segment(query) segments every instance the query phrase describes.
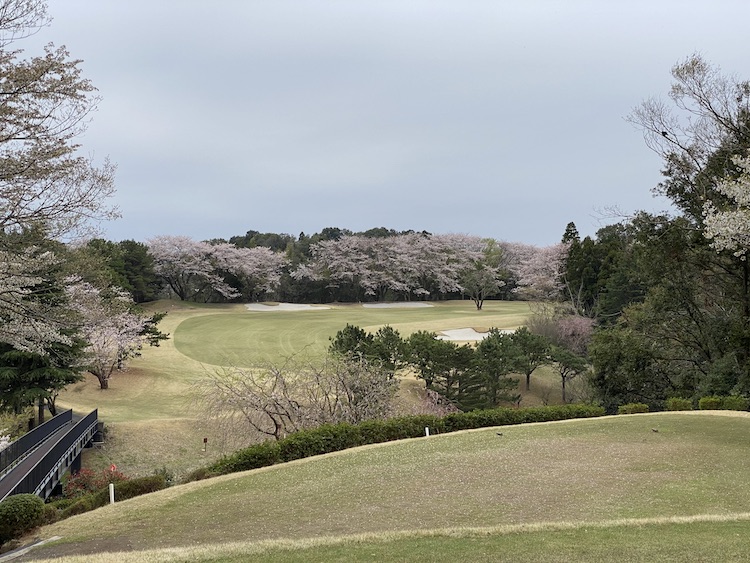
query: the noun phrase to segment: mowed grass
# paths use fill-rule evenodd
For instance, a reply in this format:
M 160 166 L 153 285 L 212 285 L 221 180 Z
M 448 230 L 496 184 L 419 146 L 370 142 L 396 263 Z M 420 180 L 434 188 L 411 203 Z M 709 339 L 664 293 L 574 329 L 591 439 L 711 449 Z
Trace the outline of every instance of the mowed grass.
M 453 543 L 448 532 L 443 540 L 423 537 L 432 530 L 457 530 L 458 546 L 474 545 L 479 551 L 501 549 L 505 542 L 524 544 L 531 560 L 542 554 L 533 542 L 513 537 L 527 527 L 533 532 L 540 523 L 553 532 L 551 546 L 566 544 L 595 558 L 603 539 L 631 533 L 610 522 L 626 519 L 722 516 L 732 520 L 746 520 L 750 497 L 750 473 L 746 470 L 750 454 L 750 417 L 697 413 L 659 413 L 508 427 L 471 431 L 368 447 L 176 487 L 79 516 L 42 529 L 43 537 L 62 536 L 64 544 L 49 548 L 49 553 L 159 549 L 236 542 L 341 537 L 365 533 L 376 534 L 358 553 L 392 559 L 386 553 L 389 541 L 403 542 L 409 561 L 430 544 Z M 296 549 L 297 556 L 276 546 L 261 560 L 342 560 L 350 549 L 333 545 Z M 669 533 L 690 535 L 667 521 L 666 531 L 642 533 L 658 545 L 669 545 Z M 522 526 L 497 539 L 498 530 L 471 535 L 465 529 Z M 748 531 L 747 523 L 727 524 L 726 540 Z M 408 536 L 382 540 L 398 531 Z M 546 532 L 537 539 L 546 542 Z
M 346 563 L 352 561 L 438 563 L 453 563 L 457 561 L 486 562 L 562 563 L 641 562 L 710 562 L 721 563 L 747 561 L 747 536 L 750 531 L 750 513 L 723 517 L 710 515 L 688 518 L 663 518 L 565 524 L 548 524 L 436 530 L 422 533 L 414 532 L 371 534 L 298 540 L 255 542 L 238 542 L 129 552 L 108 552 L 35 561 L 66 563 L 137 563 L 168 562 L 243 563 L 247 561 L 277 563 Z
M 342 305 L 334 303 L 329 309 L 259 312 L 233 309 L 214 314 L 195 315 L 181 322 L 174 334 L 175 348 L 186 356 L 205 364 L 250 367 L 268 363 L 277 363 L 297 354 L 318 357 L 324 354 L 333 336 L 347 324 L 353 324 L 372 332 L 385 325 L 390 325 L 405 337 L 419 330 L 438 331 L 460 328 L 473 328 L 485 331 L 491 327 L 502 329 L 514 329 L 524 324 L 530 313 L 529 304 L 525 302 L 487 302 L 482 311 L 478 311 L 471 300 L 430 303 L 430 307 L 408 308 L 365 308 L 357 304 Z

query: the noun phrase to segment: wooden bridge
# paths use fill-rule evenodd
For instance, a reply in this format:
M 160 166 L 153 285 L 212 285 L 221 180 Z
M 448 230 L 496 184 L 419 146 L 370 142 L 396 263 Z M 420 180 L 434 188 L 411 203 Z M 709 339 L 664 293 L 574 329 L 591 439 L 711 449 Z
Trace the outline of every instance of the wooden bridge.
M 61 481 L 63 475 L 70 469 L 75 471 L 81 468 L 81 451 L 92 442 L 97 430 L 98 418 L 97 409 L 75 422 L 72 411 L 68 410 L 61 413 L 30 431 L 0 452 L 0 501 L 11 495 L 23 493 L 35 494 L 46 500 Z

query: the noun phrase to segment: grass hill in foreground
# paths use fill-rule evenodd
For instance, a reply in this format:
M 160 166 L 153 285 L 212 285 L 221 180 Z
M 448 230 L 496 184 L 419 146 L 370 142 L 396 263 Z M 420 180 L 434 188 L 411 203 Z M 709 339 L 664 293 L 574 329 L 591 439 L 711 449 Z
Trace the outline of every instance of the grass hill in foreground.
M 746 469 L 750 453 L 750 417 L 699 413 L 662 413 L 506 427 L 457 433 L 367 447 L 176 487 L 84 514 L 42 529 L 41 537 L 62 536 L 61 542 L 32 551 L 34 557 L 81 554 L 81 561 L 246 561 L 250 556 L 259 561 L 401 560 L 406 561 L 598 561 L 607 560 L 720 561 L 743 560 L 750 523 L 750 474 Z M 135 550 L 131 555 L 102 553 Z

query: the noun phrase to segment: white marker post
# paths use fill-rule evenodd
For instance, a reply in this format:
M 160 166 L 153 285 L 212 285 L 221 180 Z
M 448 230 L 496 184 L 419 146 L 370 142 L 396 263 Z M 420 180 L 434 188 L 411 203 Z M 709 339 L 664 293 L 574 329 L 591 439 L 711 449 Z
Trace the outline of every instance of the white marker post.
M 430 432 L 429 427 L 425 427 L 425 436 L 428 437 L 430 436 Z
M 110 483 L 109 486 L 110 505 L 115 503 L 115 497 L 114 484 Z

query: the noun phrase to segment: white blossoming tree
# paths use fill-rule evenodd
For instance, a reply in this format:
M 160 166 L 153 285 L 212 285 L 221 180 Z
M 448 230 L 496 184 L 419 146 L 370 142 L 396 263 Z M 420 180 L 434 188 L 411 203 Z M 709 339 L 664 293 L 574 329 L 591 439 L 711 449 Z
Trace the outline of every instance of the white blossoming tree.
M 44 354 L 45 347 L 54 342 L 69 344 L 71 340 L 62 333 L 63 322 L 58 311 L 43 299 L 38 298 L 45 290 L 48 280 L 48 271 L 57 261 L 51 252 L 40 251 L 35 246 L 14 251 L 5 250 L 0 247 L 0 341 L 9 344 L 19 350 Z
M 541 301 L 554 301 L 559 299 L 563 287 L 562 274 L 569 244 L 561 243 L 543 247 L 513 243 L 506 246 L 509 254 L 513 256 L 510 269 L 514 272 L 517 277 L 520 294 L 529 299 Z
M 99 289 L 86 282 L 71 279 L 67 289 L 71 304 L 80 317 L 80 334 L 88 344 L 84 354 L 85 368 L 98 379 L 101 389 L 107 389 L 114 371 L 124 369 L 127 360 L 137 354 L 148 340 L 145 331 L 149 318 L 131 311 L 132 300 L 126 291 L 110 290 L 113 295 L 107 296 Z
M 712 241 L 712 245 L 717 251 L 728 250 L 745 261 L 747 252 L 750 247 L 750 156 L 736 156 L 732 159 L 739 171 L 739 175 L 735 178 L 726 178 L 717 184 L 716 191 L 726 196 L 730 203 L 726 208 L 720 209 L 710 202 L 704 203 L 704 235 Z
M 213 244 L 183 236 L 157 236 L 148 241 L 149 252 L 154 257 L 154 271 L 171 289 L 181 300 L 208 301 L 218 297 L 225 299 L 236 299 L 242 295 L 237 286 L 244 288 L 246 292 L 245 297 L 250 299 L 274 292 L 278 287 L 286 260 L 284 254 L 263 247 L 249 248 L 238 248 L 230 243 L 222 242 Z
M 460 280 L 467 270 L 474 268 L 477 261 L 483 260 L 487 241 L 478 237 L 459 234 L 433 235 L 422 233 L 406 233 L 385 237 L 371 237 L 360 235 L 346 235 L 336 239 L 322 241 L 311 247 L 312 256 L 310 261 L 298 267 L 291 275 L 296 279 L 324 280 L 331 287 L 348 287 L 353 298 L 376 298 L 383 301 L 388 295 L 401 296 L 407 299 L 437 294 L 445 294 L 466 291 Z
M 37 242 L 31 242 L 24 236 L 30 232 L 42 233 L 46 238 L 69 239 L 89 233 L 97 222 L 117 217 L 117 210 L 106 205 L 106 201 L 114 192 L 114 166 L 107 162 L 98 167 L 80 149 L 78 139 L 84 132 L 98 101 L 95 87 L 81 75 L 80 61 L 72 59 L 64 47 L 47 46 L 42 53 L 28 57 L 16 44 L 50 22 L 45 0 L 0 0 L 0 340 L 20 350 L 44 354 L 44 350 L 52 343 L 70 344 L 57 306 L 40 296 L 54 283 L 51 272 L 56 257 Z

